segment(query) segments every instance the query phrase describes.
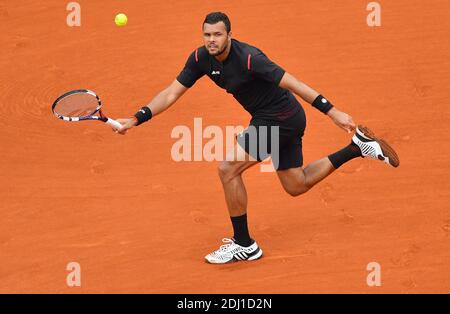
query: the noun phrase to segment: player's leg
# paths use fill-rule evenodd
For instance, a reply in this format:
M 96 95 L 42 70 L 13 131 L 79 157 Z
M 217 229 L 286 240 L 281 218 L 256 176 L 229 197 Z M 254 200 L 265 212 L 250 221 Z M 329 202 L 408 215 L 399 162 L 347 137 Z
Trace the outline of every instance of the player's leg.
M 220 264 L 243 260 L 254 260 L 262 257 L 262 251 L 256 242 L 250 236 L 247 220 L 247 193 L 242 178 L 242 173 L 259 162 L 257 159 L 252 157 L 247 151 L 251 152 L 249 142 L 258 140 L 250 135 L 254 130 L 257 136 L 257 128 L 249 128 L 240 135 L 237 139 L 238 143 L 233 150 L 227 153 L 226 160 L 219 165 L 219 176 L 222 183 L 226 202 L 233 228 L 234 234 L 232 239 L 223 239 L 225 244 L 205 257 L 206 261 L 210 263 Z
M 233 217 L 241 216 L 247 213 L 247 193 L 242 178 L 242 173 L 247 169 L 258 163 L 258 161 L 253 158 L 245 152 L 245 151 L 240 145 L 236 145 L 236 147 L 231 151 L 227 153 L 227 157 L 225 161 L 221 162 L 218 169 L 219 176 L 223 186 L 227 206 L 230 216 Z
M 358 146 L 352 143 L 335 153 L 315 161 L 311 163 L 302 169 L 303 160 L 302 151 L 302 141 L 298 138 L 294 138 L 291 142 L 286 144 L 280 151 L 280 158 L 279 166 L 277 170 L 277 174 L 282 185 L 286 192 L 293 196 L 297 196 L 303 194 L 332 173 L 344 163 L 361 156 L 361 152 Z
M 303 169 L 304 168 L 299 167 L 282 170 L 278 170 L 277 174 L 282 185 L 285 191 L 292 196 L 297 196 L 302 194 L 306 192 L 333 172 L 335 169 L 327 157 L 313 162 Z
M 233 228 L 234 234 L 232 239 L 223 239 L 224 244 L 217 250 L 207 255 L 205 258 L 208 263 L 221 264 L 233 262 L 241 260 L 254 260 L 262 257 L 262 251 L 254 240 L 250 236 L 247 221 L 247 193 L 242 178 L 242 173 L 246 170 L 259 162 L 246 153 L 246 152 L 238 143 L 232 151 L 227 153 L 227 158 L 219 166 L 219 176 L 222 183 L 226 202 Z
M 219 165 L 219 176 L 222 183 L 228 210 L 233 227 L 234 234 L 233 238 L 235 242 L 245 247 L 251 245 L 253 241 L 252 240 L 249 233 L 247 219 L 247 192 L 242 177 L 242 173 L 247 169 L 258 163 L 258 161 L 251 157 L 238 143 L 233 150 L 227 153 L 226 160 Z
M 285 146 L 284 151 L 280 151 L 280 167 L 277 173 L 283 187 L 290 195 L 297 196 L 306 192 L 333 172 L 345 163 L 359 157 L 369 157 L 383 161 L 395 167 L 399 166 L 399 159 L 394 149 L 385 141 L 375 136 L 373 132 L 366 127 L 362 126 L 358 126 L 350 144 L 340 150 L 329 156 L 313 162 L 303 169 L 290 161 L 292 157 L 295 161 L 295 157 L 291 156 L 301 156 L 302 152 L 300 142 Z

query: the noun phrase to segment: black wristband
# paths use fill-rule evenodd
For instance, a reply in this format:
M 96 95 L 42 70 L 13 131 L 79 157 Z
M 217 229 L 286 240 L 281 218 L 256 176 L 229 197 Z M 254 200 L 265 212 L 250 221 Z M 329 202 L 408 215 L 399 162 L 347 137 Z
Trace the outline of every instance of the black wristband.
M 311 105 L 320 111 L 325 114 L 327 114 L 329 110 L 333 109 L 333 105 L 326 99 L 321 95 L 320 95 L 316 97 L 316 98 Z
M 149 107 L 145 106 L 146 107 L 142 107 L 139 111 L 135 113 L 134 117 L 136 117 L 137 121 L 138 121 L 136 125 L 137 126 L 151 119 L 153 115 Z

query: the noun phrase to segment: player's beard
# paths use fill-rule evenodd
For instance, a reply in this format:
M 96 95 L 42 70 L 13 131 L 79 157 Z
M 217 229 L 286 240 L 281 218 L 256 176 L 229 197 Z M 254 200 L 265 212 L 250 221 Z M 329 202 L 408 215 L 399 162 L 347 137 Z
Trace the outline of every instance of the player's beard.
M 225 46 L 224 45 L 223 49 L 219 50 L 215 53 L 210 53 L 208 49 L 208 51 L 211 56 L 218 56 L 222 54 L 227 50 L 229 43 L 229 42 L 227 39 Z

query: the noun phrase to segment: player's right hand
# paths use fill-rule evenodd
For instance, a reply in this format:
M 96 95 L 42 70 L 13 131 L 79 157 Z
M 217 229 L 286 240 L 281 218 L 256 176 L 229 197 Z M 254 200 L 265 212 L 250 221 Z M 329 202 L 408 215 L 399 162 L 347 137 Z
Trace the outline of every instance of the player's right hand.
M 114 132 L 119 134 L 124 135 L 126 134 L 128 130 L 137 125 L 137 119 L 134 117 L 131 118 L 117 119 L 117 121 L 123 126 L 118 130 L 113 129 Z

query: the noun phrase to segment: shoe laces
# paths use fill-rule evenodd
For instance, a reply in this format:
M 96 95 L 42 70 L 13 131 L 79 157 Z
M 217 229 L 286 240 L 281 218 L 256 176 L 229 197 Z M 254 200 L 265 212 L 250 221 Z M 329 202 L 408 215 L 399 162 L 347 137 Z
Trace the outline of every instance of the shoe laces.
M 222 245 L 221 245 L 218 251 L 221 252 L 227 252 L 229 250 L 230 246 L 234 244 L 234 241 L 232 239 L 228 238 L 224 238 L 223 237 L 222 242 L 226 244 Z

